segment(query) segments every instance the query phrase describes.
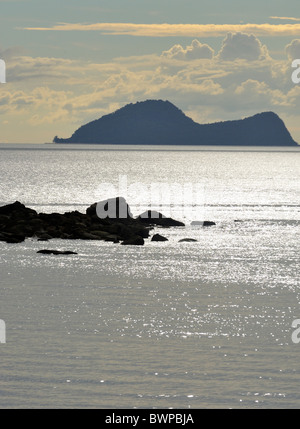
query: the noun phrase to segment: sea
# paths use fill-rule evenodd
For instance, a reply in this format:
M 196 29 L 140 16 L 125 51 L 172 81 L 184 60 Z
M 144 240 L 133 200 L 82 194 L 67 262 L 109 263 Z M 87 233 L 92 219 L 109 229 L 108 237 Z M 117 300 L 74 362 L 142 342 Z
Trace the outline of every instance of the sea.
M 94 202 L 118 196 L 125 197 L 134 217 L 151 208 L 182 222 L 185 226 L 153 229 L 150 234 L 159 233 L 169 240 L 157 243 L 147 238 L 144 246 L 128 246 L 102 241 L 62 240 L 38 241 L 34 237 L 19 244 L 0 243 L 0 341 L 0 409 L 31 409 L 127 409 L 291 409 L 300 407 L 300 290 L 299 272 L 300 252 L 300 148 L 252 147 L 132 146 L 27 144 L 1 144 L 0 149 L 0 205 L 19 201 L 38 212 L 59 213 L 76 210 L 83 213 Z M 57 256 L 36 254 L 41 249 L 71 250 L 78 254 Z M 215 225 L 204 227 L 203 220 L 213 221 Z M 186 237 L 197 241 L 181 242 Z

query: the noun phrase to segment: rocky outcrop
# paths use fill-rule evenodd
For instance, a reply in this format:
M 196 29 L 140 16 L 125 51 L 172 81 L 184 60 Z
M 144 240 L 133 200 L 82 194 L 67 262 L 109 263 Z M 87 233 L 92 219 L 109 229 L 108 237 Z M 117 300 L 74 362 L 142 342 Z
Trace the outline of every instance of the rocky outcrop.
M 155 224 L 151 218 L 145 220 L 139 217 L 133 219 L 130 208 L 123 197 L 118 197 L 113 199 L 105 200 L 101 202 L 92 204 L 87 210 L 85 214 L 77 211 L 62 213 L 38 213 L 19 202 L 0 207 L 0 240 L 9 243 L 19 243 L 23 241 L 27 238 L 34 238 L 40 241 L 46 241 L 55 238 L 73 240 L 101 240 L 114 243 L 120 243 L 126 245 L 144 245 L 144 240 L 149 237 L 151 230 Z M 171 226 L 184 225 L 179 222 L 159 214 L 158 221 L 166 222 L 166 225 Z M 116 211 L 110 209 L 115 205 Z M 102 219 L 97 215 L 102 213 Z M 104 215 L 106 211 L 106 218 Z

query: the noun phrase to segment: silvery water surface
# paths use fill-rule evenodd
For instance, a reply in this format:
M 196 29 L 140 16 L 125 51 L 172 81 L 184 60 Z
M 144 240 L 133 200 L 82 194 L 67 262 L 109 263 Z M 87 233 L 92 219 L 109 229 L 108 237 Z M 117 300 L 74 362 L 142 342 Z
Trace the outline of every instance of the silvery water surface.
M 300 345 L 292 341 L 292 321 L 300 317 L 299 255 L 300 251 L 300 151 L 296 149 L 194 148 L 121 147 L 30 145 L 2 145 L 0 149 L 1 205 L 17 200 L 41 212 L 84 211 L 91 203 L 112 196 L 108 184 L 119 186 L 120 176 L 126 177 L 128 188 L 127 200 L 135 216 L 149 206 L 149 195 L 129 185 L 138 183 L 150 188 L 151 184 L 200 184 L 202 199 L 183 208 L 179 196 L 172 195 L 171 216 L 187 223 L 185 227 L 154 230 L 169 238 L 169 242 L 155 243 L 148 240 L 144 246 L 125 246 L 103 242 L 53 240 L 44 244 L 31 238 L 20 244 L 0 243 L 0 318 L 6 322 L 6 344 L 0 344 L 0 408 L 298 408 L 300 404 Z M 78 251 L 76 256 L 44 256 L 36 253 L 41 247 Z M 190 226 L 191 220 L 216 220 L 214 227 Z M 196 243 L 177 243 L 184 237 L 196 238 Z M 162 204 L 159 211 L 169 208 Z

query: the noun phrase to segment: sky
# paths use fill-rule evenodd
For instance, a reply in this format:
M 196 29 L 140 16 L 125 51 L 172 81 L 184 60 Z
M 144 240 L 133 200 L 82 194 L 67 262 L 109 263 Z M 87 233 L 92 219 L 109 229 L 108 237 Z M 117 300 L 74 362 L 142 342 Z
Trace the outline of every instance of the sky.
M 6 63 L 6 83 L 0 83 L 0 143 L 38 143 L 51 142 L 55 136 L 68 137 L 80 126 L 111 112 L 129 103 L 151 99 L 169 100 L 198 123 L 207 123 L 243 118 L 265 111 L 273 111 L 281 117 L 295 140 L 300 144 L 300 85 L 292 81 L 292 60 L 300 58 L 300 0 L 178 0 L 53 0 L 0 0 L 0 58 Z

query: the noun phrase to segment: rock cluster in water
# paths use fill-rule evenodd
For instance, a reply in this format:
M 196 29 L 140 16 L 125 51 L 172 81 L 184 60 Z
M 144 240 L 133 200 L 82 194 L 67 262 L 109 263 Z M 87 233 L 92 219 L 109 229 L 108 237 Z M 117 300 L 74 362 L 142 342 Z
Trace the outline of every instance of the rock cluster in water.
M 40 241 L 46 241 L 55 238 L 73 240 L 79 239 L 86 240 L 102 240 L 125 245 L 144 245 L 144 239 L 149 237 L 151 229 L 157 225 L 164 227 L 177 226 L 184 226 L 183 223 L 164 216 L 160 213 L 151 211 L 142 214 L 136 218 L 133 218 L 129 207 L 124 198 L 118 197 L 113 199 L 109 199 L 92 205 L 87 209 L 85 214 L 77 211 L 67 212 L 63 214 L 55 213 L 48 214 L 44 213 L 38 213 L 34 210 L 17 201 L 11 204 L 0 207 L 0 240 L 9 243 L 18 243 L 22 242 L 27 238 L 35 238 Z M 112 217 L 107 217 L 108 210 L 113 210 Z
M 167 228 L 172 227 L 185 227 L 184 223 L 165 216 L 158 211 L 148 210 L 134 218 L 125 199 L 120 196 L 95 203 L 88 207 L 85 214 L 77 211 L 67 212 L 63 214 L 57 213 L 38 213 L 34 210 L 17 201 L 13 203 L 0 207 L 0 241 L 8 243 L 21 243 L 27 238 L 33 238 L 40 242 L 52 239 L 81 240 L 100 240 L 127 245 L 133 245 L 137 246 L 144 245 L 146 239 L 150 237 L 151 230 L 155 227 Z M 48 255 L 73 255 L 78 253 L 71 251 L 41 249 L 37 253 Z M 165 242 L 169 239 L 159 234 L 154 234 L 151 239 L 152 242 Z M 214 222 L 207 221 L 201 222 L 196 221 L 195 224 L 205 226 L 214 226 Z M 183 238 L 179 242 L 194 242 L 198 240 L 191 238 Z

